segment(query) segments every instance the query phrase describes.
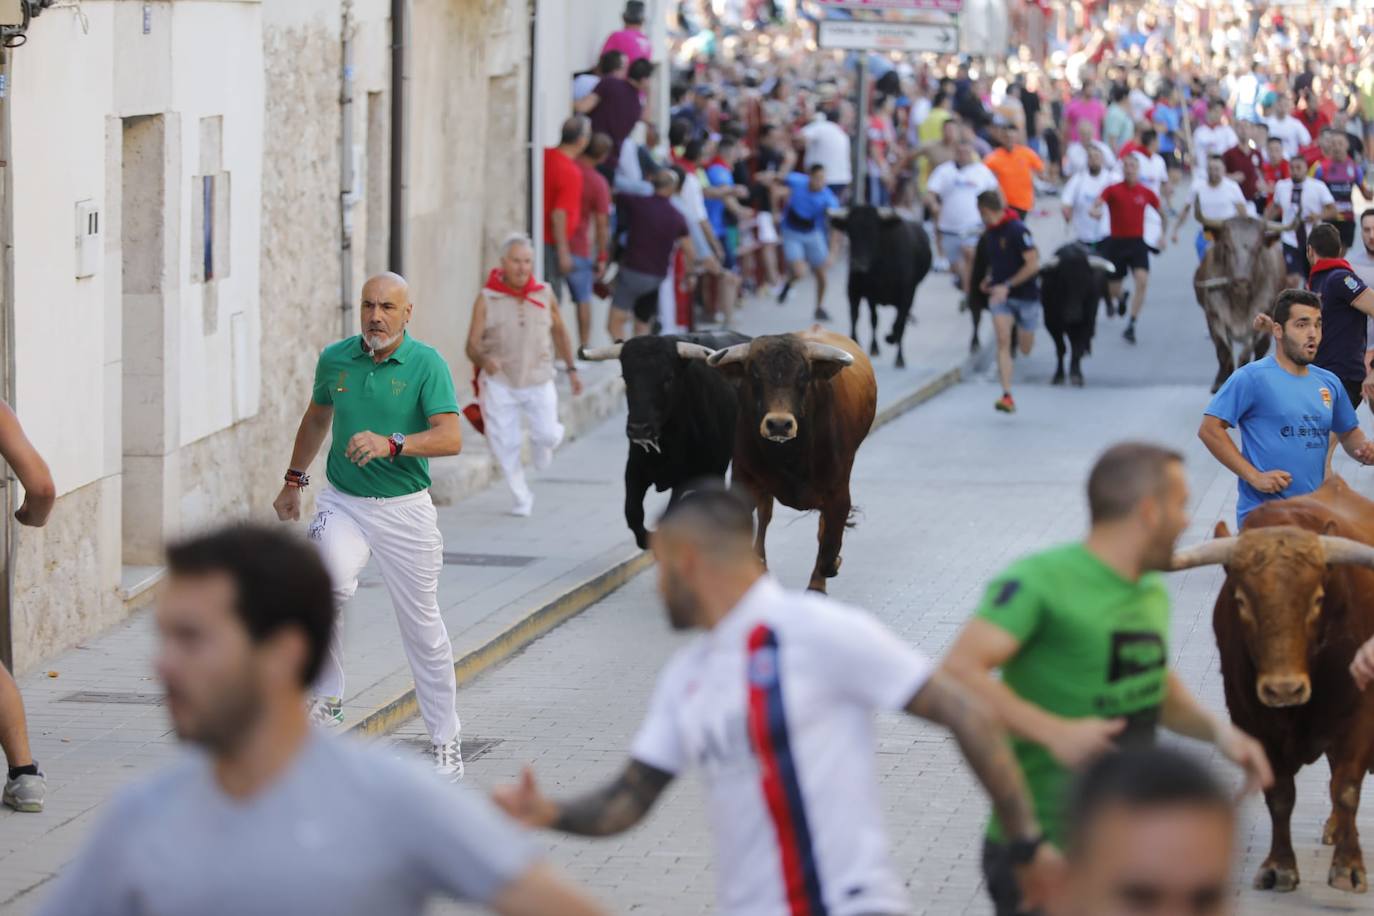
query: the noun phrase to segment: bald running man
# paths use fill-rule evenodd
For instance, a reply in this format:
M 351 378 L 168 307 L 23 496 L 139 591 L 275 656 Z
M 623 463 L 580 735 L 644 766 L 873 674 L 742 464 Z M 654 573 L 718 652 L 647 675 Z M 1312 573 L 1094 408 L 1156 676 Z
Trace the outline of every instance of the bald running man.
M 430 493 L 429 458 L 459 454 L 462 445 L 456 396 L 450 369 L 435 348 L 415 340 L 405 331 L 414 311 L 405 279 L 387 272 L 369 279 L 362 289 L 361 333 L 326 347 L 318 360 L 312 398 L 299 427 L 283 487 L 273 506 L 282 521 L 300 520 L 302 491 L 311 483 L 306 472 L 331 429 L 333 434 L 326 465 L 327 486 L 320 493 L 308 537 L 317 544 L 330 575 L 340 612 L 356 591 L 360 572 L 374 554 L 393 605 L 414 679 L 419 708 L 431 738 L 435 770 L 445 777 L 463 777 L 452 646 L 436 600 L 443 546 Z M 344 687 L 340 620 L 316 682 L 311 707 L 311 720 L 326 727 L 341 724 Z

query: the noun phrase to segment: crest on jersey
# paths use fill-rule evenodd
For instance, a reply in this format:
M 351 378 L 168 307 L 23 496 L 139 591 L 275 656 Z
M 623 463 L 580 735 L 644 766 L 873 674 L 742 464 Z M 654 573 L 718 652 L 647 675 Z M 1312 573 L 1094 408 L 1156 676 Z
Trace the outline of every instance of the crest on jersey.
M 1324 407 L 1328 409 L 1332 408 L 1332 392 L 1327 388 L 1322 386 L 1319 391 Z
M 765 646 L 754 650 L 750 655 L 748 665 L 748 677 L 751 684 L 758 687 L 765 688 L 775 685 L 778 681 L 777 658 L 777 651 L 775 647 Z
M 1354 276 L 1348 275 L 1344 278 L 1344 283 L 1351 292 L 1354 292 L 1358 291 L 1358 282 Z

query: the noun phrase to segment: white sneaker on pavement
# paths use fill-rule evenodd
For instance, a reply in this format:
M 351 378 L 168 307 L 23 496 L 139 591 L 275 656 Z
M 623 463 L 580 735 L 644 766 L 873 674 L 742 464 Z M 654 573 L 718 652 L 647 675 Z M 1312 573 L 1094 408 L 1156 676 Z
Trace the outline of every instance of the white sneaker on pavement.
M 524 500 L 518 500 L 509 511 L 511 515 L 518 517 L 529 517 L 532 513 L 534 501 L 532 494 L 530 497 Z
M 433 760 L 435 772 L 442 777 L 460 780 L 464 778 L 465 770 L 461 752 L 460 738 L 456 737 L 447 743 L 432 745 Z
M 328 729 L 337 728 L 343 723 L 343 717 L 342 702 L 340 697 L 312 696 L 310 700 L 308 711 L 309 720 L 312 725 Z
M 36 775 L 24 773 L 6 781 L 3 793 L 3 804 L 17 811 L 37 814 L 43 810 L 46 788 L 45 777 L 40 773 Z

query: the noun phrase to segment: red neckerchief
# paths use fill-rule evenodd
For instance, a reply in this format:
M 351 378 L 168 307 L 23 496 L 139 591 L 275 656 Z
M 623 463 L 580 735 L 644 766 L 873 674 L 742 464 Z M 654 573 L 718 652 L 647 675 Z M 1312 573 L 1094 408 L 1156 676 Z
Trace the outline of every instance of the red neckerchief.
M 1309 285 L 1315 276 L 1319 273 L 1338 268 L 1342 268 L 1352 273 L 1355 272 L 1347 260 L 1340 258 L 1318 258 L 1315 263 L 1311 266 L 1309 277 Z
M 1020 216 L 1013 209 L 1006 208 L 1000 221 L 991 228 L 995 229 L 999 229 L 1010 222 L 1020 219 Z
M 502 271 L 498 268 L 494 268 L 490 273 L 484 288 L 512 296 L 518 299 L 527 301 L 539 308 L 546 308 L 546 303 L 535 298 L 531 295 L 545 289 L 545 285 L 536 281 L 532 275 L 523 288 L 518 290 L 507 285 L 504 281 Z

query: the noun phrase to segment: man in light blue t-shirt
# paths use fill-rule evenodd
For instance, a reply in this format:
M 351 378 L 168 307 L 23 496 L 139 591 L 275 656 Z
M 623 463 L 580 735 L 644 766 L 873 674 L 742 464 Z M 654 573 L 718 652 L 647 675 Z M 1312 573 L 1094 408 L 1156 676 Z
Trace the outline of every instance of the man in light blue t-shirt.
M 1236 370 L 1214 397 L 1206 410 L 1198 435 L 1216 459 L 1238 476 L 1237 526 L 1242 526 L 1248 513 L 1264 501 L 1304 495 L 1320 487 L 1328 473 L 1330 444 L 1334 434 L 1348 454 L 1365 465 L 1374 463 L 1374 444 L 1359 430 L 1354 410 L 1340 380 L 1333 373 L 1312 364 L 1322 338 L 1321 301 L 1315 293 L 1289 288 L 1280 293 L 1269 316 L 1275 345 L 1273 354 Z M 1232 427 L 1240 428 L 1242 446 L 1238 451 L 1227 431 Z
M 840 206 L 839 200 L 827 184 L 824 167 L 815 163 L 806 174 L 794 172 L 784 178 L 788 199 L 781 222 L 781 237 L 784 257 L 790 269 L 789 275 L 777 294 L 779 305 L 785 301 L 793 283 L 806 275 L 808 265 L 815 276 L 817 285 L 814 318 L 819 321 L 830 319 L 823 307 L 826 285 L 825 269 L 829 256 L 829 244 L 826 232 L 826 210 Z

